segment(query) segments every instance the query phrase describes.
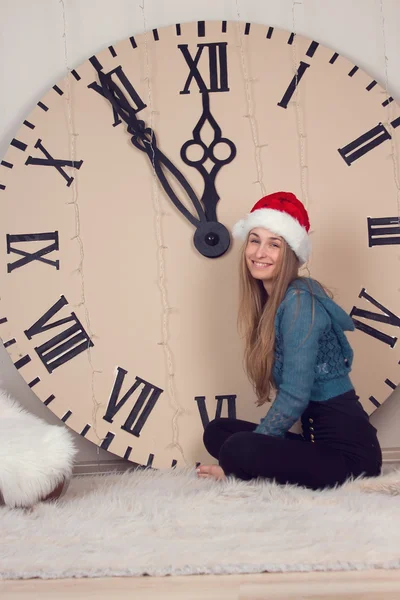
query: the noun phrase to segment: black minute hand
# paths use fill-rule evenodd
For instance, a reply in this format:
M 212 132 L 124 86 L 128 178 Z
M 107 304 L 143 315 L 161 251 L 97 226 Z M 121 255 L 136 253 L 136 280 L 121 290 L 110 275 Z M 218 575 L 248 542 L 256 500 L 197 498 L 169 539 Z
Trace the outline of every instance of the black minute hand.
M 180 171 L 164 153 L 158 148 L 156 135 L 152 129 L 146 126 L 143 120 L 138 119 L 135 112 L 118 86 L 109 76 L 99 70 L 98 74 L 101 86 L 105 97 L 119 116 L 127 125 L 128 132 L 132 134 L 131 141 L 136 148 L 146 153 L 163 188 L 172 202 L 181 213 L 196 229 L 194 236 L 194 244 L 198 251 L 204 256 L 211 258 L 219 257 L 226 252 L 230 244 L 230 237 L 226 227 L 217 222 L 208 222 L 200 201 L 190 184 Z M 196 218 L 183 204 L 176 195 L 167 178 L 165 170 L 176 179 L 191 201 L 198 215 Z

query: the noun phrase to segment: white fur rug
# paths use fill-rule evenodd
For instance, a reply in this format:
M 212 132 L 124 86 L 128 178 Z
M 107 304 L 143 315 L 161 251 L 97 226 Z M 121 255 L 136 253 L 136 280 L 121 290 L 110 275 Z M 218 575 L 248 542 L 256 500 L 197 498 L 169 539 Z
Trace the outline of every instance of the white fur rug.
M 128 472 L 124 474 L 74 478 L 65 496 L 53 504 L 40 504 L 31 510 L 0 508 L 0 578 L 46 578 L 163 575 L 254 573 L 266 571 L 359 570 L 375 568 L 400 569 L 400 470 L 372 479 L 349 481 L 336 489 L 317 491 L 290 485 L 282 486 L 270 481 L 244 482 L 232 479 L 222 482 L 197 479 L 194 469 L 161 471 L 147 469 Z

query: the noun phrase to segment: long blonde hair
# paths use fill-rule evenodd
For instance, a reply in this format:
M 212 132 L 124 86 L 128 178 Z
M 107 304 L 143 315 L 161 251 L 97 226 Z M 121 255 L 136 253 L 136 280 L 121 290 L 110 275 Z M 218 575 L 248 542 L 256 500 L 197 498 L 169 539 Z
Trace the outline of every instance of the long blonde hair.
M 297 279 L 303 279 L 308 283 L 307 278 L 299 277 L 298 273 L 300 266 L 297 256 L 282 238 L 281 250 L 276 267 L 276 275 L 273 282 L 272 293 L 268 295 L 261 281 L 253 278 L 247 266 L 245 252 L 247 240 L 243 246 L 239 269 L 239 296 L 238 328 L 245 342 L 244 359 L 244 364 L 248 377 L 254 388 L 257 398 L 256 402 L 258 406 L 271 401 L 270 394 L 275 387 L 272 372 L 274 360 L 275 334 L 274 322 L 277 310 L 283 299 L 290 283 Z M 333 296 L 322 284 L 318 284 L 328 295 Z M 309 286 L 313 301 L 312 305 L 314 314 L 314 295 L 310 286 Z

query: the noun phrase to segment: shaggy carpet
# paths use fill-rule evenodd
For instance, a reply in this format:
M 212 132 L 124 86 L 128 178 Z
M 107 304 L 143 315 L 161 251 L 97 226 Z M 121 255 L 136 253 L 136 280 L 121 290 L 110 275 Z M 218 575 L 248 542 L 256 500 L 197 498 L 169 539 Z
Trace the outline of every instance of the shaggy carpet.
M 400 569 L 400 470 L 376 478 L 351 480 L 333 489 L 315 491 L 292 485 L 283 486 L 267 480 L 244 482 L 231 478 L 221 482 L 197 478 L 194 469 L 160 471 L 141 469 L 121 474 L 74 478 L 64 498 L 52 503 L 41 503 L 31 510 L 0 507 L 0 578 L 46 578 L 163 575 L 216 574 L 304 571 L 357 570 L 376 568 Z

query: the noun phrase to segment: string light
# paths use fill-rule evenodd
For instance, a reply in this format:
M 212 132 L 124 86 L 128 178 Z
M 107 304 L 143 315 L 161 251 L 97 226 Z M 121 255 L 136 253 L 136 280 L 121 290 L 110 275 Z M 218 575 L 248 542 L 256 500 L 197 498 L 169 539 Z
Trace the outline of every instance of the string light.
M 237 28 L 238 35 L 240 42 L 240 52 L 242 71 L 244 79 L 247 105 L 247 114 L 244 116 L 249 119 L 254 147 L 254 152 L 257 175 L 256 183 L 260 186 L 262 196 L 266 196 L 266 190 L 263 178 L 263 167 L 261 159 L 261 149 L 269 144 L 264 144 L 260 145 L 258 135 L 257 124 L 253 108 L 254 105 L 252 95 L 251 84 L 252 82 L 249 77 L 246 62 L 242 39 L 243 39 L 240 28 L 240 24 L 241 18 L 239 4 L 238 0 L 236 0 Z
M 164 351 L 168 376 L 168 397 L 174 411 L 172 419 L 172 441 L 167 447 L 177 449 L 180 453 L 186 465 L 188 465 L 183 449 L 179 441 L 179 429 L 178 422 L 179 416 L 185 412 L 184 408 L 180 404 L 177 398 L 175 390 L 174 381 L 175 374 L 174 369 L 174 357 L 169 342 L 169 315 L 171 311 L 169 304 L 165 278 L 165 261 L 164 252 L 167 248 L 163 242 L 162 219 L 164 213 L 162 210 L 159 195 L 158 180 L 156 175 L 155 162 L 155 155 L 153 145 L 152 148 L 152 164 L 153 168 L 152 195 L 153 203 L 155 210 L 155 230 L 158 249 L 157 253 L 158 267 L 158 286 L 161 293 L 162 309 L 162 342 L 158 345 L 162 345 Z M 139 5 L 142 11 L 144 34 L 144 45 L 146 65 L 146 74 L 147 90 L 150 118 L 150 126 L 152 133 L 154 128 L 153 117 L 159 112 L 154 110 L 153 101 L 151 71 L 147 41 L 149 33 L 147 25 L 145 6 L 145 0 L 142 0 L 142 4 Z
M 73 206 L 75 219 L 75 234 L 72 239 L 77 241 L 79 246 L 80 258 L 79 267 L 73 271 L 80 273 L 81 283 L 81 301 L 74 306 L 83 307 L 86 323 L 86 330 L 90 339 L 94 338 L 94 334 L 92 330 L 88 308 L 86 302 L 84 270 L 84 263 L 85 257 L 84 252 L 83 241 L 81 237 L 81 228 L 79 202 L 78 183 L 79 176 L 77 172 L 70 187 L 72 198 L 67 204 Z M 69 58 L 67 32 L 67 18 L 64 0 L 59 0 L 62 9 L 64 56 L 65 66 L 67 73 L 66 80 L 67 92 L 64 97 L 67 105 L 68 132 L 70 145 L 69 151 L 71 160 L 74 164 L 76 155 L 76 135 L 73 114 L 71 87 L 71 69 L 69 63 Z M 94 381 L 95 375 L 102 372 L 94 368 L 92 360 L 92 352 L 89 346 L 86 353 L 91 371 L 92 414 L 92 429 L 98 441 L 97 450 L 97 465 L 99 470 L 99 459 L 100 445 L 104 439 L 99 436 L 97 429 L 97 414 L 101 404 L 96 398 Z

